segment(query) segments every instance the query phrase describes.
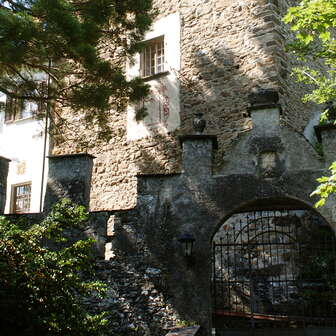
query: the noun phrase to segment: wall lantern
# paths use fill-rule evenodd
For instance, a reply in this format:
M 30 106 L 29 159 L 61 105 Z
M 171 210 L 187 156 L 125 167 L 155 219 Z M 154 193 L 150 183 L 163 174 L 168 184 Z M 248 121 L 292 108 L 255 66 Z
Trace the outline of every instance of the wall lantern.
M 184 256 L 190 258 L 192 255 L 193 245 L 195 241 L 195 239 L 192 234 L 188 233 L 183 233 L 178 239 L 179 242 L 183 244 L 184 248 Z

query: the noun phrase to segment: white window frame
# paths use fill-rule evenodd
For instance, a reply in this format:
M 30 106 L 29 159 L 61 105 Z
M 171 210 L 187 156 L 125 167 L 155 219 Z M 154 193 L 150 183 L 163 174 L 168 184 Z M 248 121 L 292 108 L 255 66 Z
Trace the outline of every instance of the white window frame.
M 166 134 L 175 130 L 180 127 L 180 98 L 179 94 L 180 86 L 178 75 L 180 69 L 181 59 L 180 43 L 181 31 L 180 12 L 175 12 L 159 19 L 153 23 L 151 30 L 146 33 L 144 39 L 144 44 L 153 42 L 157 39 L 163 39 L 164 43 L 164 59 L 163 66 L 160 70 L 150 76 L 146 76 L 148 73 L 142 71 L 143 67 L 141 59 L 141 53 L 137 54 L 133 59 L 127 63 L 126 68 L 127 79 L 131 80 L 137 77 L 142 77 L 149 86 L 151 94 L 142 102 L 147 109 L 147 116 L 141 118 L 137 118 L 140 104 L 129 104 L 127 110 L 127 140 L 135 140 L 149 136 L 154 136 L 157 134 Z
M 165 44 L 164 35 L 152 39 L 144 42 L 145 46 L 140 55 L 140 75 L 144 78 L 149 77 L 165 72 Z
M 17 98 L 11 98 L 7 97 L 6 101 L 5 114 L 5 122 L 8 123 L 17 121 L 34 117 L 40 110 L 40 108 L 39 104 L 32 100 L 23 99 Z M 34 108 L 31 107 L 34 106 Z
M 18 213 L 16 214 L 25 213 L 29 213 L 31 208 L 32 189 L 32 183 L 31 181 L 27 181 L 29 182 L 18 183 L 11 186 L 11 213 Z M 30 186 L 29 201 L 29 209 L 28 209 L 24 211 L 17 211 L 16 203 L 17 199 L 17 196 L 16 191 L 18 187 L 22 187 L 25 186 Z
M 38 101 L 33 99 L 17 98 L 12 98 L 7 95 L 5 106 L 5 122 L 8 123 L 27 119 L 34 118 L 37 114 L 42 112 L 44 108 L 44 104 L 42 101 Z M 46 81 L 39 81 L 38 85 L 40 90 L 46 91 Z
M 179 13 L 174 13 L 160 19 L 154 23 L 150 31 L 147 32 L 144 39 L 145 44 L 155 40 L 163 37 L 164 41 L 164 70 L 160 74 L 164 75 L 168 75 L 175 76 L 174 72 L 180 70 L 181 59 L 180 52 L 180 17 Z M 141 73 L 141 53 L 134 57 L 133 61 L 127 63 L 127 77 L 129 80 L 139 76 L 144 77 Z M 146 79 L 150 80 L 153 79 L 149 77 Z

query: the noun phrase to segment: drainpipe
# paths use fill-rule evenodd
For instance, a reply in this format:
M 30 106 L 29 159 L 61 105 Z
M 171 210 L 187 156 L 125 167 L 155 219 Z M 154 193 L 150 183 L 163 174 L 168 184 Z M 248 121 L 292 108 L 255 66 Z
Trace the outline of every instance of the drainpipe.
M 40 212 L 44 211 L 43 210 L 43 199 L 44 181 L 46 157 L 47 145 L 48 132 L 48 128 L 50 109 L 50 99 L 49 101 L 50 93 L 50 87 L 51 77 L 49 72 L 48 76 L 47 85 L 47 97 L 48 97 L 47 101 L 46 112 L 45 120 L 44 139 L 43 151 L 42 172 L 41 180 L 40 201 Z M 49 62 L 48 66 L 50 72 L 51 66 L 51 61 L 49 58 Z

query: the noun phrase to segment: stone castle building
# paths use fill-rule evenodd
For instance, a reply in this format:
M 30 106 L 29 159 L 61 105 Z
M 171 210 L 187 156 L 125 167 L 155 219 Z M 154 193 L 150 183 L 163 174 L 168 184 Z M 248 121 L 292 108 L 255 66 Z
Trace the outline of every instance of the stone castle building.
M 301 103 L 305 89 L 288 75 L 297 62 L 283 49 L 291 33 L 281 20 L 288 7 L 296 1 L 279 0 L 154 0 L 159 13 L 151 31 L 146 34 L 144 51 L 131 63 L 125 65 L 128 76 L 143 76 L 151 87 L 151 95 L 143 102 L 149 114 L 140 120 L 137 116 L 138 106 L 129 106 L 124 115 L 111 114 L 114 133 L 109 143 L 95 146 L 95 132 L 72 122 L 94 145 L 84 149 L 81 144 L 68 141 L 54 143 L 48 158 L 48 176 L 45 188 L 44 209 L 48 210 L 57 199 L 65 196 L 85 205 L 90 209 L 90 222 L 86 233 L 96 238 L 96 252 L 101 258 L 97 265 L 98 274 L 109 285 L 108 296 L 97 309 L 105 309 L 111 313 L 111 335 L 165 335 L 172 327 L 194 325 L 188 332 L 203 335 L 248 335 L 273 328 L 280 335 L 315 335 L 322 327 L 325 335 L 334 334 L 335 301 L 332 292 L 335 256 L 332 252 L 336 222 L 334 201 L 330 200 L 319 212 L 313 206 L 316 200 L 309 195 L 317 187 L 316 178 L 323 175 L 335 157 L 335 130 L 333 125 L 318 126 L 316 138 L 313 126 L 322 108 Z M 7 160 L 2 159 L 1 205 L 5 202 Z M 316 257 L 325 260 L 323 268 L 314 269 Z M 313 146 L 319 140 L 325 154 L 317 153 Z M 330 297 L 317 304 L 315 292 Z M 203 133 L 203 122 L 199 114 L 203 112 L 207 127 Z M 323 246 L 318 241 L 318 236 L 323 236 Z M 311 265 L 310 274 L 304 265 Z
M 318 110 L 316 107 L 304 105 L 300 101 L 305 90 L 289 76 L 291 69 L 295 62 L 284 50 L 289 34 L 288 29 L 280 20 L 291 2 L 285 1 L 254 0 L 248 1 L 231 0 L 195 1 L 157 1 L 153 2 L 159 10 L 159 14 L 153 26 L 153 30 L 147 33 L 147 58 L 144 62 L 144 55 L 137 55 L 134 65 L 127 65 L 128 76 L 143 76 L 152 89 L 152 94 L 144 103 L 148 110 L 148 116 L 136 122 L 135 114 L 137 107 L 130 106 L 124 115 L 111 115 L 114 133 L 110 142 L 89 149 L 83 148 L 71 142 L 61 143 L 53 149 L 53 154 L 70 154 L 86 151 L 95 156 L 91 194 L 90 210 L 101 210 L 130 209 L 136 205 L 136 175 L 143 174 L 176 173 L 181 171 L 181 154 L 177 137 L 191 132 L 194 113 L 202 112 L 207 122 L 207 133 L 218 135 L 219 148 L 216 158 L 215 169 L 220 167 L 224 154 L 231 150 L 233 140 L 251 128 L 251 120 L 247 112 L 248 102 L 247 97 L 253 88 L 273 88 L 279 92 L 282 109 L 282 121 L 301 133 Z M 150 51 L 156 58 L 156 68 L 148 64 Z M 89 139 L 95 136 L 88 130 L 83 130 Z M 156 53 L 155 48 L 161 48 Z
M 282 109 L 282 122 L 308 137 L 311 142 L 315 141 L 311 127 L 322 108 L 301 103 L 301 99 L 306 89 L 289 77 L 292 66 L 297 65 L 295 60 L 285 52 L 285 45 L 290 35 L 289 30 L 281 21 L 286 9 L 296 1 L 255 0 L 251 1 L 163 1 L 156 0 L 153 5 L 160 10 L 152 29 L 145 37 L 147 46 L 143 53 L 135 57 L 134 64 L 124 63 L 128 77 L 142 76 L 151 88 L 151 95 L 143 102 L 148 114 L 145 118 L 137 120 L 136 112 L 139 106 L 129 106 L 124 115 L 111 112 L 112 138 L 108 143 L 95 144 L 95 129 L 87 129 L 69 114 L 69 125 L 87 139 L 92 139 L 87 148 L 71 139 L 75 138 L 69 128 L 64 129 L 65 138 L 50 144 L 48 153 L 44 123 L 32 119 L 36 106 L 27 106 L 22 114 L 8 118 L 1 114 L 2 155 L 11 159 L 9 189 L 22 187 L 31 192 L 31 204 L 24 212 L 36 212 L 44 207 L 39 194 L 44 193 L 48 160 L 44 159 L 46 154 L 60 155 L 86 152 L 95 156 L 91 193 L 90 210 L 106 210 L 129 209 L 136 205 L 136 176 L 140 174 L 176 173 L 181 171 L 181 154 L 177 137 L 191 132 L 194 113 L 202 112 L 207 122 L 207 133 L 218 135 L 219 150 L 216 154 L 215 170 L 220 168 L 224 154 L 228 152 L 239 135 L 251 129 L 251 119 L 247 110 L 249 93 L 256 88 L 273 88 L 279 92 Z M 15 207 L 7 201 L 6 212 L 13 212 Z M 7 199 L 13 201 L 13 196 L 8 192 Z M 19 137 L 21 141 L 16 146 L 14 140 Z

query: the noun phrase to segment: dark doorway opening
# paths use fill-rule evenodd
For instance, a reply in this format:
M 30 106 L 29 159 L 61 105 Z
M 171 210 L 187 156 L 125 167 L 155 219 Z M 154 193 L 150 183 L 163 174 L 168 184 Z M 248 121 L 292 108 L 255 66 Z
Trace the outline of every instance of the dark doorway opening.
M 323 335 L 336 335 L 336 267 L 335 236 L 327 223 L 314 211 L 305 209 L 301 210 L 274 210 L 252 211 L 234 214 L 220 227 L 213 240 L 213 270 L 212 274 L 213 324 L 218 336 L 263 335 L 272 329 L 272 335 Z

